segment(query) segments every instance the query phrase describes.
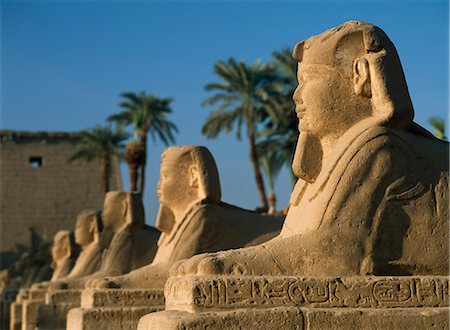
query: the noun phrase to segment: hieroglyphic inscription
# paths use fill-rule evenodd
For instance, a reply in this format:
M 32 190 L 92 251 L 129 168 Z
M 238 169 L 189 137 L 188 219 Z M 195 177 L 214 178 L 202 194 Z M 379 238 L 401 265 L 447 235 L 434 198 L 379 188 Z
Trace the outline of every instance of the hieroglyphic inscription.
M 196 277 L 170 282 L 166 286 L 169 301 L 175 301 L 177 297 L 171 296 L 171 292 L 175 292 L 182 284 L 184 294 L 186 289 L 190 287 L 191 296 L 189 302 L 185 299 L 184 303 L 195 306 L 196 309 L 213 309 L 246 308 L 251 307 L 260 308 L 282 306 L 306 306 L 326 308 L 330 307 L 369 308 L 398 307 L 447 307 L 449 295 L 449 278 L 425 276 L 419 277 L 373 277 L 318 278 L 278 277 L 255 277 L 245 276 L 237 277 L 229 276 L 227 277 Z
M 116 307 L 120 306 L 125 307 L 150 306 L 157 306 L 164 305 L 164 296 L 162 290 L 142 289 L 88 289 L 83 291 L 81 299 L 81 306 L 86 308 L 101 307 Z

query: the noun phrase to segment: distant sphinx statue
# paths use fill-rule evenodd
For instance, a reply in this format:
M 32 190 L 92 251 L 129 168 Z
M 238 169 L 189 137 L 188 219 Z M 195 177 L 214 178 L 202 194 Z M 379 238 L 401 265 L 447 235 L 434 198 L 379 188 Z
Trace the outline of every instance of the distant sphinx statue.
M 77 218 L 75 230 L 75 241 L 81 248 L 81 252 L 73 268 L 69 274 L 61 280 L 69 280 L 78 278 L 92 274 L 100 268 L 101 262 L 102 250 L 100 244 L 100 236 L 103 226 L 101 220 L 100 213 L 95 210 L 85 210 L 79 214 Z
M 72 232 L 65 230 L 61 230 L 56 233 L 54 237 L 51 251 L 52 257 L 52 262 L 51 266 L 53 269 L 53 273 L 50 282 L 56 281 L 64 277 L 69 274 L 73 267 L 78 256 L 78 249 L 75 244 L 74 236 Z
M 106 194 L 102 213 L 103 227 L 100 243 L 103 250 L 101 261 L 100 269 L 92 274 L 76 279 L 70 279 L 61 281 L 55 285 L 50 285 L 51 289 L 72 288 L 83 288 L 86 282 L 91 279 L 107 276 L 114 276 L 127 273 L 134 269 L 141 267 L 152 262 L 156 252 L 157 246 L 157 242 L 160 232 L 154 228 L 145 224 L 144 211 L 140 194 L 117 191 L 111 191 Z
M 350 21 L 297 44 L 292 55 L 298 62 L 299 85 L 293 96 L 299 121 L 300 134 L 292 167 L 299 179 L 291 195 L 289 211 L 279 236 L 258 246 L 235 250 L 196 256 L 173 267 L 173 275 L 200 274 L 296 275 L 301 276 L 401 275 L 445 275 L 449 272 L 448 176 L 448 143 L 439 140 L 413 122 L 413 109 L 400 61 L 393 44 L 382 30 L 371 24 L 358 21 Z
M 160 207 L 155 226 L 162 231 L 158 244 L 157 254 L 152 264 L 141 268 L 123 276 L 107 278 L 89 282 L 88 287 L 96 288 L 109 287 L 138 288 L 157 288 L 162 289 L 168 276 L 170 266 L 178 260 L 191 257 L 196 254 L 240 247 L 263 238 L 269 239 L 278 234 L 282 224 L 282 219 L 263 215 L 226 204 L 220 201 L 221 193 L 218 171 L 214 160 L 207 148 L 200 146 L 179 146 L 166 148 L 162 156 L 161 170 L 158 188 L 158 195 L 160 203 Z

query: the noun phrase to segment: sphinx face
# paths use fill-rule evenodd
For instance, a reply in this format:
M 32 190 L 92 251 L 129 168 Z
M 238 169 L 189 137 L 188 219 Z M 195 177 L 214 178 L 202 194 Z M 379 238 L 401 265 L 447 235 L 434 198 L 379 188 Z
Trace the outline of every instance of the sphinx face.
M 355 107 L 351 104 L 354 97 L 351 87 L 351 81 L 342 77 L 334 67 L 321 64 L 312 64 L 298 63 L 298 77 L 299 85 L 295 91 L 293 97 L 294 102 L 296 106 L 295 110 L 299 119 L 299 131 L 302 132 L 310 133 L 319 138 L 328 135 L 333 135 L 338 136 L 344 133 L 347 128 L 353 124 L 352 114 Z
M 198 196 L 197 189 L 193 188 L 190 183 L 189 176 L 184 166 L 177 165 L 163 161 L 161 167 L 161 171 L 157 189 L 158 197 L 161 204 L 173 210 L 182 208 L 193 202 Z
M 108 193 L 105 198 L 102 214 L 102 218 L 104 227 L 111 229 L 114 231 L 121 227 L 124 223 L 125 209 L 125 202 L 119 196 L 114 194 Z
M 67 249 L 68 249 L 67 243 L 68 244 L 66 236 L 62 236 L 57 234 L 54 239 L 54 242 L 51 249 L 52 259 L 55 261 L 63 259 L 67 254 L 68 253 Z
M 91 230 L 91 226 L 92 222 L 89 216 L 79 216 L 77 219 L 75 230 L 75 241 L 77 245 L 84 246 L 90 244 L 93 240 L 93 234 Z

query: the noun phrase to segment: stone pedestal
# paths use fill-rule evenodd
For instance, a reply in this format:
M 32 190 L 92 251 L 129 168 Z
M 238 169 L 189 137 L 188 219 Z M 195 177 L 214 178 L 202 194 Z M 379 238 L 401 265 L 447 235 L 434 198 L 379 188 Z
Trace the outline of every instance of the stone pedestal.
M 66 320 L 69 310 L 80 306 L 81 300 L 81 294 L 82 290 L 73 289 L 71 290 L 60 290 L 50 291 L 46 293 L 45 303 L 41 303 L 37 308 L 36 325 L 41 330 L 47 330 L 66 329 Z
M 9 325 L 10 330 L 21 330 L 22 318 L 22 304 L 25 299 L 28 299 L 29 295 L 29 289 L 20 289 L 17 294 L 15 298 L 15 302 L 11 303 L 10 308 L 10 327 Z
M 35 330 L 37 323 L 37 318 L 39 306 L 45 304 L 46 289 L 32 289 L 34 290 L 29 290 L 28 294 L 28 298 L 23 298 L 21 305 L 22 305 L 21 318 L 21 330 Z
M 81 307 L 70 311 L 67 316 L 67 329 L 80 330 L 121 329 L 136 329 L 139 319 L 146 314 L 163 310 L 164 308 L 164 296 L 162 290 L 118 289 L 89 289 L 83 291 L 81 298 Z
M 21 330 L 22 314 L 22 304 L 17 302 L 13 302 L 10 306 L 10 324 L 9 329 L 12 330 Z
M 425 328 L 448 329 L 449 281 L 448 277 L 413 276 L 403 277 L 364 277 L 322 278 L 227 276 L 187 276 L 168 279 L 165 287 L 166 305 L 165 311 L 147 315 L 140 320 L 138 329 L 194 329 L 203 328 L 226 329 L 326 329 L 330 328 L 337 329 L 367 328 L 380 329 L 402 329 Z

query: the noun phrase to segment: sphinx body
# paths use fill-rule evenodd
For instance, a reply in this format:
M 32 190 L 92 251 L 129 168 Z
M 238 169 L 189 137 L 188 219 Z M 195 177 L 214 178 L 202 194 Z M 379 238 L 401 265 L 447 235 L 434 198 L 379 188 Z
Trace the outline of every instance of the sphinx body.
M 448 143 L 436 139 L 412 121 L 413 110 L 403 73 L 395 48 L 383 31 L 369 23 L 351 21 L 298 44 L 293 53 L 298 62 L 299 86 L 294 94 L 300 133 L 293 165 L 294 172 L 299 178 L 291 197 L 290 207 L 280 235 L 270 241 L 255 247 L 196 256 L 173 267 L 173 275 L 201 274 L 295 275 L 299 276 L 396 275 L 427 274 L 444 275 L 449 273 L 448 178 Z
M 81 248 L 81 252 L 76 261 L 70 273 L 61 280 L 69 280 L 83 277 L 91 274 L 97 271 L 100 267 L 101 263 L 102 249 L 100 243 L 100 236 L 102 228 L 102 225 L 99 212 L 92 210 L 85 210 L 78 216 L 75 231 L 75 241 Z
M 140 288 L 162 288 L 168 276 L 170 265 L 182 259 L 189 258 L 198 253 L 211 252 L 242 247 L 264 235 L 268 239 L 278 234 L 282 223 L 282 219 L 270 216 L 265 216 L 224 203 L 220 201 L 220 184 L 216 166 L 213 157 L 206 148 L 198 146 L 182 146 L 167 148 L 162 156 L 161 175 L 158 190 L 161 204 L 156 226 L 162 231 L 158 244 L 158 249 L 153 263 L 123 276 L 106 278 L 88 283 L 88 287 L 99 288 L 103 287 Z
M 99 244 L 102 250 L 100 266 L 98 270 L 86 276 L 75 278 L 63 279 L 57 283 L 49 285 L 51 289 L 71 288 L 76 289 L 83 288 L 86 282 L 93 279 L 124 274 L 132 270 L 143 266 L 152 262 L 156 252 L 157 242 L 160 232 L 154 228 L 145 224 L 143 207 L 140 194 L 115 191 L 106 193 L 102 216 L 103 222 L 103 229 Z
M 50 280 L 52 282 L 56 281 L 68 275 L 73 267 L 78 256 L 78 250 L 75 244 L 73 234 L 72 232 L 63 230 L 56 233 L 54 237 L 51 251 L 52 255 L 52 264 L 53 272 L 52 276 Z

